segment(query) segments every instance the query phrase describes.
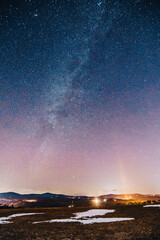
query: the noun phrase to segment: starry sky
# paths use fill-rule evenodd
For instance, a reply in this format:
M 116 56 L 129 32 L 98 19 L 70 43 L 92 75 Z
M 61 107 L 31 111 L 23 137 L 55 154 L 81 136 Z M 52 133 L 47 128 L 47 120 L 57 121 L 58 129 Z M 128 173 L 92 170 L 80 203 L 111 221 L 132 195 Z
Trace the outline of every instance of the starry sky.
M 0 4 L 0 141 L 0 191 L 16 191 L 22 193 L 39 192 L 45 192 L 49 191 L 54 193 L 95 195 L 111 193 L 160 193 L 160 48 L 160 5 L 159 0 L 35 0 L 2 0 Z

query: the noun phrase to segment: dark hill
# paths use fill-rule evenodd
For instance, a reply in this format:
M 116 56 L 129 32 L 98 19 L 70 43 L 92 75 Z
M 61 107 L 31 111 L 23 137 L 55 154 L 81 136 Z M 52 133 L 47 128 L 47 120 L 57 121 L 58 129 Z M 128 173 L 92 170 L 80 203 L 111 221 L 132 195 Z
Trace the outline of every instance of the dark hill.
M 28 198 L 26 199 L 39 198 L 44 198 L 63 197 L 63 198 L 70 197 L 68 195 L 58 194 L 49 193 L 49 192 L 41 194 L 20 194 L 13 192 L 6 192 L 4 193 L 0 193 L 0 198 L 11 199 L 24 199 Z

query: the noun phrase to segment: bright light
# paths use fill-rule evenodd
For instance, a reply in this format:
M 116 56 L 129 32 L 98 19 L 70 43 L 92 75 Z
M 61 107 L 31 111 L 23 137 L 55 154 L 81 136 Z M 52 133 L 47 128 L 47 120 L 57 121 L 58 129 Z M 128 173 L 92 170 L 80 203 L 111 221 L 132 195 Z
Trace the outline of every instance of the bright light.
M 105 202 L 108 200 L 106 199 L 102 200 Z
M 23 200 L 26 202 L 37 202 L 37 200 L 35 199 L 31 199 L 27 200 Z
M 100 202 L 101 201 L 97 198 L 96 199 L 95 197 L 94 202 L 97 206 Z

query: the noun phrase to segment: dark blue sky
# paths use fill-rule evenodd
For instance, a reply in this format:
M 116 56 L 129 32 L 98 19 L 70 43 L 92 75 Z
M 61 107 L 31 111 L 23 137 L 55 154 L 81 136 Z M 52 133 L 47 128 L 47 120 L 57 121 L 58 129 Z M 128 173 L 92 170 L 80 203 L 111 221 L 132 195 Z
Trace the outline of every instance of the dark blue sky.
M 156 145 L 155 156 L 153 158 L 151 148 L 148 154 L 150 160 L 146 160 L 146 153 L 141 156 L 135 156 L 135 152 L 147 151 L 149 142 L 158 139 L 160 129 L 159 120 L 160 96 L 159 92 L 160 82 L 160 6 L 159 1 L 140 0 L 90 0 L 86 1 L 76 0 L 50 1 L 22 0 L 11 1 L 7 0 L 0 3 L 0 79 L 1 85 L 0 89 L 1 97 L 1 143 L 3 147 L 2 154 L 2 171 L 12 176 L 6 183 L 5 188 L 30 191 L 54 190 L 54 186 L 48 185 L 49 178 L 44 176 L 50 168 L 55 172 L 62 171 L 61 176 L 55 174 L 56 181 L 62 180 L 62 184 L 55 191 L 75 193 L 77 185 L 83 193 L 83 178 L 85 174 L 89 184 L 93 181 L 91 174 L 87 171 L 89 164 L 86 159 L 91 159 L 93 169 L 99 168 L 97 176 L 101 176 L 103 181 L 91 191 L 95 192 L 104 188 L 110 191 L 115 188 L 119 191 L 123 191 L 122 187 L 118 186 L 118 180 L 108 186 L 102 169 L 111 169 L 112 175 L 117 175 L 117 165 L 124 165 L 118 162 L 125 161 L 124 166 L 131 165 L 140 161 L 148 166 L 147 172 L 150 168 L 151 161 L 155 161 L 155 168 L 160 167 L 158 161 L 159 155 Z M 17 181 L 21 176 L 17 177 L 15 170 L 10 174 L 9 166 L 11 161 L 10 153 L 13 157 L 15 165 L 19 165 L 21 170 L 30 175 L 33 186 L 28 185 L 23 179 L 21 186 L 17 185 Z M 45 184 L 37 187 L 36 182 L 32 177 L 33 171 L 31 164 L 35 165 L 38 180 L 42 178 Z M 79 178 L 70 189 L 70 174 L 75 171 L 73 179 Z M 151 187 L 146 188 L 144 180 L 138 191 L 152 191 Z M 72 165 L 71 171 L 66 172 L 63 168 L 70 160 Z M 126 150 L 126 160 L 122 160 L 121 154 Z M 136 190 L 131 178 L 131 191 Z M 26 152 L 22 158 L 21 153 L 24 146 Z M 85 193 L 89 192 L 89 185 L 84 189 Z M 62 166 L 58 168 L 59 161 L 63 162 Z M 116 150 L 116 142 L 121 145 Z M 133 159 L 129 160 L 131 150 Z M 81 167 L 77 173 L 77 165 Z M 44 161 L 46 168 L 43 173 Z M 152 168 L 152 174 L 157 176 Z M 69 183 L 65 186 L 67 178 Z M 142 171 L 140 167 L 139 177 Z M 102 186 L 106 181 L 106 187 Z M 130 190 L 126 187 L 125 192 Z M 121 138 L 126 140 L 121 142 Z M 155 188 L 153 192 L 159 190 Z M 20 143 L 24 144 L 23 148 Z

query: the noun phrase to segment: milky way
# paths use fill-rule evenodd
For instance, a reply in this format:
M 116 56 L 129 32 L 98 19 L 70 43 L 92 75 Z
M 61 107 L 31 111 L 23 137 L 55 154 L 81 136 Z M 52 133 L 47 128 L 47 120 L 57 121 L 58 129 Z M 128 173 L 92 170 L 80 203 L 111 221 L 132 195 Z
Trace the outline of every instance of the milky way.
M 104 194 L 110 192 L 127 192 L 156 193 L 160 191 L 158 184 L 160 177 L 160 76 L 160 7 L 159 1 L 139 0 L 89 0 L 85 1 L 77 0 L 51 0 L 45 1 L 25 0 L 7 1 L 0 3 L 0 91 L 1 95 L 0 100 L 1 111 L 0 120 L 0 181 L 4 184 L 0 187 L 0 191 L 37 192 L 47 191 L 71 194 Z

